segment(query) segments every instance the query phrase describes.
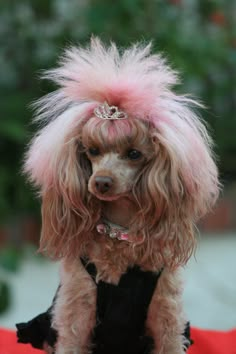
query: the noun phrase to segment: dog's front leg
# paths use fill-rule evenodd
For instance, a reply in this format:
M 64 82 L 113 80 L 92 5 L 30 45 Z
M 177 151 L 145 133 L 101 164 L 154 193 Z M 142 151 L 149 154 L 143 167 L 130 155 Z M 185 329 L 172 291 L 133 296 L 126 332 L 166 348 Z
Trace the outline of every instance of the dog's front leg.
M 153 354 L 183 354 L 185 353 L 184 349 L 186 344 L 186 340 L 183 335 L 186 323 L 182 308 L 182 283 L 180 278 L 179 271 L 175 271 L 171 272 L 167 270 L 164 270 L 159 280 L 149 307 L 146 325 L 147 325 L 147 328 L 154 340 L 154 347 Z
M 96 285 L 79 260 L 73 262 L 63 261 L 61 268 L 61 286 L 58 293 L 53 314 L 53 327 L 58 331 L 58 338 L 55 350 L 55 354 L 85 354 L 89 352 L 92 331 L 95 325 L 96 317 Z

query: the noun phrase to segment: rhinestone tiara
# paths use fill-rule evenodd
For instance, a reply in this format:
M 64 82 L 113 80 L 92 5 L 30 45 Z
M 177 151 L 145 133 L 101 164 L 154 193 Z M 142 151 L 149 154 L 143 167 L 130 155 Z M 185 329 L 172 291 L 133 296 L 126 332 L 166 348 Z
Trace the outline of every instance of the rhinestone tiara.
M 124 119 L 128 118 L 127 112 L 126 114 L 125 112 L 118 110 L 120 109 L 116 106 L 108 106 L 110 105 L 106 102 L 105 102 L 94 109 L 94 113 L 98 118 L 111 120 Z

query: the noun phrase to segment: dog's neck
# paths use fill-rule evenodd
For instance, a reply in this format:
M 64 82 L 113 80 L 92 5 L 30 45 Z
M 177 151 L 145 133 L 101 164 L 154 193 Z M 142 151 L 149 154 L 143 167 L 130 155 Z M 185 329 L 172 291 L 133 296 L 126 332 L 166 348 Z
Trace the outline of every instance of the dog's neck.
M 136 203 L 131 199 L 127 197 L 123 197 L 113 201 L 103 201 L 102 206 L 102 216 L 108 220 L 113 223 L 121 226 L 128 229 L 131 221 L 137 212 L 138 210 Z

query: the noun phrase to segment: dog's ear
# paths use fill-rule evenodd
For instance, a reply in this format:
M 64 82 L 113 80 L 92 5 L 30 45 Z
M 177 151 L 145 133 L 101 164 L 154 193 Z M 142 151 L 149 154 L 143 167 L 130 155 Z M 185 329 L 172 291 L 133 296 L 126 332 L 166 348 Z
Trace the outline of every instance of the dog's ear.
M 82 125 L 78 125 L 75 113 L 73 109 L 64 113 L 41 130 L 31 144 L 26 158 L 25 167 L 25 171 L 29 176 L 33 183 L 40 188 L 40 194 L 42 198 L 42 229 L 40 251 L 46 251 L 48 255 L 54 258 L 65 256 L 79 255 L 79 249 L 90 230 L 92 226 L 92 221 L 99 209 L 94 206 L 95 201 L 88 192 L 87 184 L 91 170 L 90 163 L 87 158 L 80 145 L 80 133 Z
M 93 204 L 97 202 L 89 193 L 87 187 L 91 166 L 84 153 L 78 151 L 76 144 L 69 142 L 64 148 L 60 155 L 57 168 L 58 174 L 53 186 L 44 192 L 42 196 L 42 230 L 40 244 L 40 251 L 45 252 L 51 257 L 55 259 L 63 257 L 77 257 L 81 252 L 81 248 L 90 236 L 91 230 L 94 224 L 94 220 L 99 210 L 99 206 Z
M 155 151 L 154 156 L 145 167 L 141 174 L 136 187 L 135 193 L 139 202 L 142 207 L 142 212 L 140 216 L 140 221 L 142 216 L 144 228 L 148 228 L 147 234 L 151 234 L 158 244 L 162 253 L 165 264 L 172 267 L 183 264 L 188 260 L 195 248 L 195 222 L 207 212 L 211 209 L 215 202 L 219 192 L 219 187 L 217 169 L 212 156 L 207 133 L 203 126 L 201 126 L 201 132 L 189 124 L 182 123 L 181 128 L 164 124 L 158 129 L 154 128 L 151 133 L 151 137 Z

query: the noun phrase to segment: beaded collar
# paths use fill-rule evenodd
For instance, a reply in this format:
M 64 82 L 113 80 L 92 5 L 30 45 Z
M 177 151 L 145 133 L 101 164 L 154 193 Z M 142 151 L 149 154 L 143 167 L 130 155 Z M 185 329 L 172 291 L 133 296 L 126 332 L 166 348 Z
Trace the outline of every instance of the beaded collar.
M 98 233 L 106 235 L 113 239 L 123 240 L 125 241 L 132 242 L 130 238 L 129 240 L 129 234 L 128 229 L 125 228 L 119 225 L 112 223 L 109 221 L 105 219 L 102 219 L 96 227 Z

